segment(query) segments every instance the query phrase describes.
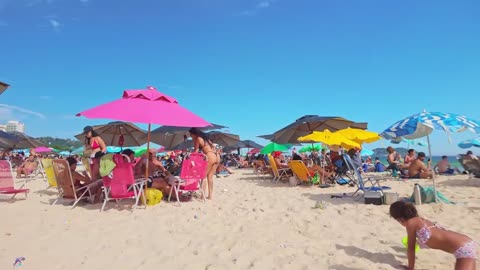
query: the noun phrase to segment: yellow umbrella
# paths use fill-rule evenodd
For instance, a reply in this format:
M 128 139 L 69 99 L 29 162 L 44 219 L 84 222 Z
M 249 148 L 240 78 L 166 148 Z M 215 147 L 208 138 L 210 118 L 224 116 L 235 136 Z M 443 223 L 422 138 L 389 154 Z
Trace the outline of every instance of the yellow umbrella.
M 337 134 L 354 141 L 360 144 L 365 143 L 369 143 L 374 142 L 381 139 L 381 138 L 378 133 L 373 132 L 371 131 L 353 128 L 345 128 L 347 129 L 338 130 L 333 134 Z
M 348 149 L 355 148 L 355 147 L 360 148 L 360 144 L 343 136 L 339 134 L 333 133 L 328 130 L 326 130 L 322 132 L 315 131 L 312 133 L 308 135 L 301 137 L 298 138 L 298 141 L 312 141 L 319 142 L 323 143 L 327 145 L 338 145 L 344 148 L 344 149 Z

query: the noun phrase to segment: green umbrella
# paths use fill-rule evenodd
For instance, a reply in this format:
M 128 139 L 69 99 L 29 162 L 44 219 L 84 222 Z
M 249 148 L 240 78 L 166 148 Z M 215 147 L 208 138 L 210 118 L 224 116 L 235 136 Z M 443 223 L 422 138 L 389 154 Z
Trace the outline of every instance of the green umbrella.
M 273 152 L 278 151 L 282 152 L 289 151 L 287 150 L 293 146 L 290 144 L 281 144 L 273 143 L 274 142 L 270 143 L 263 148 L 260 153 L 263 154 L 269 154 Z
M 315 144 L 317 145 L 308 145 L 303 147 L 298 151 L 301 153 L 310 152 L 314 152 L 314 151 L 318 152 L 318 151 L 322 150 L 322 146 L 319 144 Z
M 135 157 L 140 157 L 145 154 L 146 154 L 147 150 L 147 147 L 140 147 L 142 148 L 132 149 L 134 151 L 135 155 Z

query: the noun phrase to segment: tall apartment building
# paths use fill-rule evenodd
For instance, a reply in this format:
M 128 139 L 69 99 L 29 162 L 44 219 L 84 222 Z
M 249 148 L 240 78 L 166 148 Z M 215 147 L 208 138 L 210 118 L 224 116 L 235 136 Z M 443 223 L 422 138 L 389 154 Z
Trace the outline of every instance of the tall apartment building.
M 8 121 L 6 125 L 6 131 L 9 132 L 19 132 L 24 133 L 25 131 L 25 125 L 22 123 L 18 121 Z
M 6 125 L 0 125 L 0 131 L 2 131 L 6 132 L 7 130 L 6 129 Z

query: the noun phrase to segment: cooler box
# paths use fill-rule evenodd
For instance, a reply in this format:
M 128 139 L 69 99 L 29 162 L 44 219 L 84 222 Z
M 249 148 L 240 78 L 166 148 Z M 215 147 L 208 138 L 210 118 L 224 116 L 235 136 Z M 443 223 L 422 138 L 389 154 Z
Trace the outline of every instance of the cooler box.
M 382 191 L 366 191 L 364 195 L 365 203 L 366 204 L 382 205 L 384 196 Z

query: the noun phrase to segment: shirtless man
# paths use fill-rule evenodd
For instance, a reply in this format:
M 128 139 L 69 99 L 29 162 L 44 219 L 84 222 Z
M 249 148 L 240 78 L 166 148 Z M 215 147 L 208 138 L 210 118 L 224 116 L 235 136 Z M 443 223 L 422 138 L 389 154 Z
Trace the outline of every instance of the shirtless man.
M 445 156 L 442 156 L 440 161 L 436 164 L 435 168 L 438 168 L 438 172 L 441 174 L 454 174 L 455 172 L 460 173 L 462 173 L 456 168 L 451 168 L 451 166 L 448 160 L 448 157 L 444 155 Z
M 425 153 L 421 152 L 419 152 L 416 159 L 412 162 L 408 169 L 408 173 L 410 178 L 420 178 L 424 179 L 431 178 L 433 175 L 432 171 L 429 169 L 427 167 L 424 163 L 425 157 Z
M 134 168 L 134 172 L 136 177 L 145 177 L 146 164 L 147 160 L 148 160 L 148 175 L 150 179 L 147 183 L 147 188 L 154 188 L 160 190 L 164 195 L 170 194 L 171 186 L 165 178 L 159 176 L 155 176 L 155 172 L 159 170 L 160 171 L 167 176 L 171 174 L 163 167 L 161 162 L 155 158 L 155 152 L 152 148 L 148 153 L 148 158 L 145 156 L 136 164 Z M 123 153 L 128 155 L 130 153 Z
M 30 155 L 21 165 L 17 167 L 17 176 L 15 177 L 19 178 L 22 177 L 22 174 L 26 175 L 24 176 L 26 177 L 32 173 L 37 167 L 38 164 L 37 163 L 35 160 L 33 155 Z

